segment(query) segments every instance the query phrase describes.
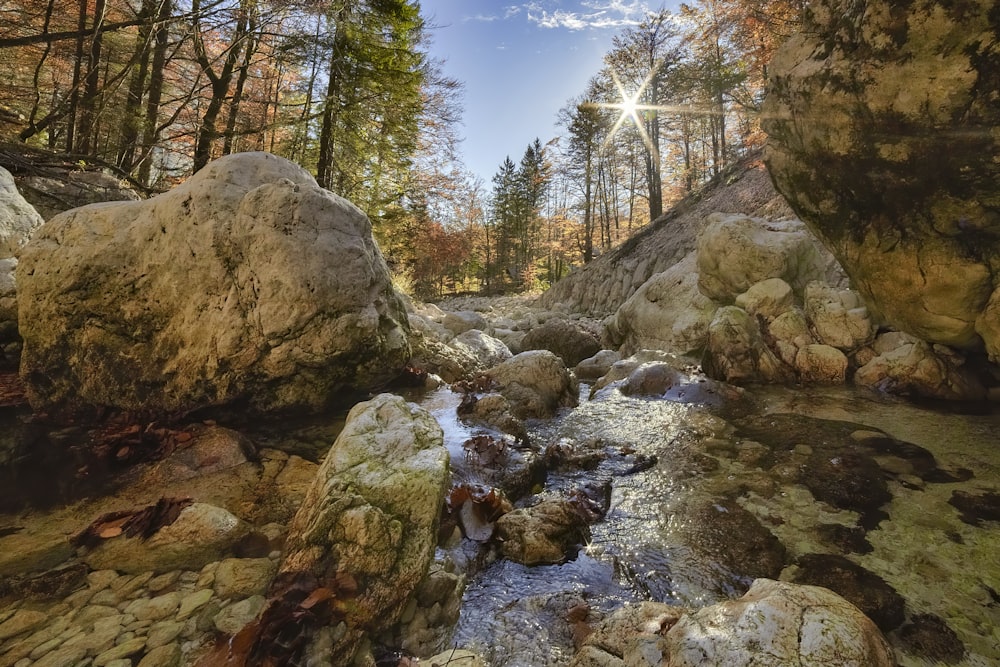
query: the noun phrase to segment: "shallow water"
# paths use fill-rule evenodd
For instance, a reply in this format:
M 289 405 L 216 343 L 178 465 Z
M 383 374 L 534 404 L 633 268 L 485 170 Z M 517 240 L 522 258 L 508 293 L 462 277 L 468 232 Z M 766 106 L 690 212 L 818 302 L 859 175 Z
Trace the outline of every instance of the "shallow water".
M 696 608 L 741 594 L 753 578 L 707 556 L 702 542 L 710 533 L 691 508 L 709 506 L 725 513 L 732 498 L 780 540 L 786 551 L 786 564 L 807 553 L 838 553 L 816 531 L 821 524 L 857 526 L 863 518 L 859 513 L 817 501 L 802 483 L 776 484 L 765 472 L 767 467 L 743 456 L 756 444 L 736 435 L 736 424 L 749 414 L 789 414 L 861 425 L 930 450 L 943 471 L 972 470 L 974 477 L 964 482 L 924 483 L 894 468 L 906 465 L 897 458 L 881 457 L 892 496 L 866 534 L 871 552 L 845 554 L 854 562 L 882 577 L 905 598 L 907 617 L 926 613 L 941 616 L 965 644 L 966 658 L 957 665 L 1000 665 L 1000 523 L 987 520 L 977 527 L 963 522 L 948 500 L 956 489 L 974 493 L 1000 490 L 1000 410 L 972 415 L 921 406 L 845 388 L 790 389 L 769 387 L 751 390 L 753 408 L 717 409 L 656 399 L 627 397 L 612 389 L 549 422 L 532 424 L 531 435 L 536 446 L 552 443 L 603 451 L 600 463 L 592 470 L 557 470 L 550 473 L 542 495 L 560 495 L 583 483 L 611 481 L 611 507 L 604 520 L 591 527 L 592 538 L 576 558 L 560 565 L 527 567 L 500 560 L 472 576 L 452 643 L 481 650 L 492 666 L 567 665 L 574 652 L 571 624 L 566 621 L 567 610 L 581 604 L 589 605 L 592 622 L 625 603 L 647 599 Z M 444 425 L 452 450 L 470 430 L 452 417 L 457 399 L 439 390 L 426 404 Z M 917 667 L 936 663 L 913 654 L 895 633 L 888 633 L 901 665 Z M 657 459 L 654 466 L 634 472 L 635 461 Z

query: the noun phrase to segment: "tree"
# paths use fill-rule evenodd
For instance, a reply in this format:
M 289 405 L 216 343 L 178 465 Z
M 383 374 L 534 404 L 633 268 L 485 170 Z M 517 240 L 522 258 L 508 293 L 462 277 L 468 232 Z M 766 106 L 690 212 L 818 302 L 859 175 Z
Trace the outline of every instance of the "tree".
M 581 196 L 579 206 L 582 213 L 582 235 L 578 235 L 578 244 L 584 263 L 589 263 L 594 258 L 595 195 L 598 160 L 604 138 L 610 128 L 609 121 L 598 104 L 593 98 L 584 98 L 572 101 L 560 113 L 560 123 L 567 129 L 567 172 L 575 183 Z
M 639 25 L 627 29 L 613 40 L 611 51 L 605 57 L 605 64 L 622 85 L 624 94 L 635 99 L 639 106 L 643 133 L 647 193 L 650 219 L 654 220 L 662 214 L 663 205 L 660 151 L 662 108 L 669 103 L 668 76 L 681 60 L 682 52 L 678 29 L 671 14 L 665 9 L 651 15 Z

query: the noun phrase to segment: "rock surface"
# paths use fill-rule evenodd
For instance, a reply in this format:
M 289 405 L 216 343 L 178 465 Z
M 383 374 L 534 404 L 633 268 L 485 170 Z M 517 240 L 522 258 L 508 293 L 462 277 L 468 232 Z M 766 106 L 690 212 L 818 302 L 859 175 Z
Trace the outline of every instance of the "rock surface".
M 509 401 L 513 414 L 521 419 L 551 417 L 559 407 L 574 407 L 577 403 L 577 385 L 560 358 L 546 349 L 523 352 L 487 371 L 487 375 L 499 386 L 501 394 Z
M 870 307 L 891 325 L 927 341 L 961 347 L 976 347 L 981 339 L 994 362 L 1000 361 L 1000 296 L 1000 165 L 993 158 L 1000 151 L 997 66 L 994 46 L 1000 37 L 994 3 L 984 0 L 961 3 L 823 0 L 809 3 L 800 32 L 787 41 L 772 60 L 769 93 L 762 116 L 769 136 L 767 162 L 775 183 L 798 214 L 832 250 Z
M 33 234 L 44 222 L 41 216 L 19 193 L 9 172 L 0 167 L 0 344 L 16 338 L 17 320 L 17 310 L 15 272 L 21 250 Z
M 521 341 L 521 351 L 544 349 L 552 352 L 562 359 L 566 367 L 571 367 L 599 352 L 601 348 L 599 336 L 579 323 L 569 319 L 553 318 L 530 330 Z
M 497 519 L 496 528 L 501 544 L 502 552 L 506 558 L 527 565 L 553 564 L 563 562 L 590 537 L 584 514 L 569 501 L 557 499 L 543 501 L 535 506 L 514 510 Z
M 145 202 L 95 204 L 61 214 L 42 227 L 23 252 L 17 271 L 23 351 L 21 371 L 35 409 L 69 411 L 101 407 L 169 412 L 240 401 L 258 410 L 319 409 L 341 390 L 371 388 L 394 376 L 409 358 L 406 316 L 365 216 L 350 203 L 318 187 L 311 176 L 293 163 L 265 153 L 243 153 L 218 159 L 175 190 Z
M 855 665 L 870 667 L 891 667 L 896 664 L 892 651 L 873 622 L 844 599 L 826 589 L 758 578 L 742 598 L 713 605 L 683 617 L 667 633 L 666 649 L 670 659 L 665 663 L 671 667 L 722 665 L 729 667 L 784 667 L 791 664 L 806 667 L 833 667 Z
M 366 632 L 391 625 L 402 612 L 406 602 L 428 571 L 436 543 L 438 521 L 448 480 L 448 451 L 444 448 L 441 428 L 430 414 L 395 395 L 384 394 L 354 407 L 290 526 L 280 573 L 306 572 L 315 575 L 320 582 L 334 582 L 339 574 L 351 575 L 361 586 L 343 621 L 344 627 L 328 649 L 333 664 L 348 664 Z

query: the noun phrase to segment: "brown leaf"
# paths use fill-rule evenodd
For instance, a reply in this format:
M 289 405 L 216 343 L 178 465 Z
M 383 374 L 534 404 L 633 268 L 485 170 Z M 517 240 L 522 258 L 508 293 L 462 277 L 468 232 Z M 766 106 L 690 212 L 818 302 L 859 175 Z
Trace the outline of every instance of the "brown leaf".
M 319 603 L 327 601 L 334 597 L 335 593 L 331 589 L 324 587 L 316 589 L 305 598 L 299 605 L 302 609 L 310 609 Z

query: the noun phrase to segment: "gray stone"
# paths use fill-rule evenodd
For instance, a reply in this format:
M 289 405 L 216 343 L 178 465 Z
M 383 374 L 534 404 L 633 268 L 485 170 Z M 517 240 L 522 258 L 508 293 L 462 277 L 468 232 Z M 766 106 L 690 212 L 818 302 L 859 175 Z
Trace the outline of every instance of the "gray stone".
M 151 626 L 147 635 L 147 649 L 152 649 L 161 647 L 169 644 L 179 637 L 184 627 L 183 622 L 166 620 Z
M 140 598 L 132 602 L 125 608 L 124 613 L 133 615 L 138 620 L 160 620 L 174 615 L 180 604 L 182 597 L 179 592 L 173 592 L 151 598 Z
M 602 350 L 596 354 L 579 362 L 573 370 L 578 379 L 585 380 L 596 380 L 607 374 L 614 363 L 621 360 L 621 356 L 619 352 L 612 350 Z
M 486 332 L 489 328 L 488 323 L 484 317 L 474 311 L 459 311 L 457 312 L 447 312 L 442 321 L 442 325 L 454 335 L 458 335 L 467 331 L 474 329 Z
M 394 377 L 410 357 L 406 316 L 365 215 L 350 203 L 320 187 L 306 171 L 287 160 L 264 153 L 240 153 L 217 159 L 175 189 L 146 201 L 94 205 L 68 211 L 47 222 L 23 250 L 17 270 L 20 328 L 24 343 L 21 362 L 30 402 L 38 409 L 69 410 L 106 406 L 130 410 L 177 412 L 246 398 L 253 410 L 321 409 L 339 390 L 373 388 Z
M 513 414 L 521 419 L 551 417 L 559 407 L 576 407 L 578 388 L 576 380 L 571 376 L 560 358 L 546 349 L 523 352 L 487 371 L 487 375 L 499 386 L 499 391 L 510 403 Z
M 197 610 L 209 602 L 213 596 L 213 590 L 210 588 L 206 588 L 195 591 L 184 596 L 180 603 L 176 617 L 179 620 L 183 620 L 189 617 Z

